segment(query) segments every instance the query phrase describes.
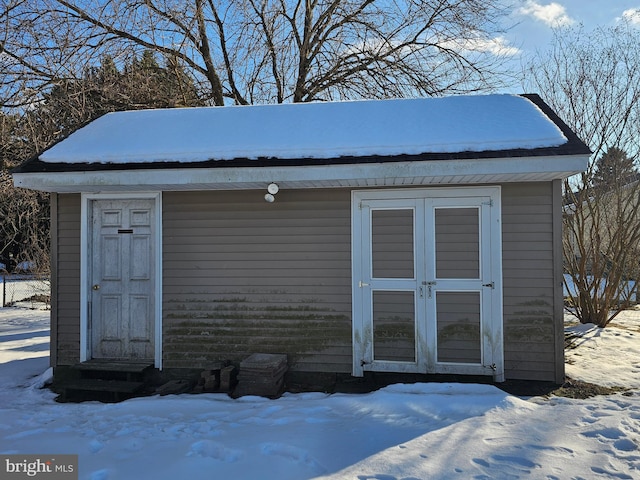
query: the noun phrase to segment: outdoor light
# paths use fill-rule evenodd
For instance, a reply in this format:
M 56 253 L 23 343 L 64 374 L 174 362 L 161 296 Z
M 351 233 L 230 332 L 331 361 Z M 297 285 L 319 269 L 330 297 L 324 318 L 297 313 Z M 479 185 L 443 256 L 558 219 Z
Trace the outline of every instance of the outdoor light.
M 268 192 L 264 197 L 265 201 L 269 202 L 270 203 L 274 202 L 275 198 L 275 195 L 278 193 L 279 189 L 278 185 L 275 183 L 270 183 L 267 188 L 267 192 Z

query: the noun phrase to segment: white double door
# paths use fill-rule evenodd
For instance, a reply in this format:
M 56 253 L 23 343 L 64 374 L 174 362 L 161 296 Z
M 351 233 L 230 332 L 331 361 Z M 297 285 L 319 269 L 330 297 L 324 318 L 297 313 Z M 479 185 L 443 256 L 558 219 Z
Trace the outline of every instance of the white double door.
M 480 375 L 492 375 L 499 380 L 503 378 L 501 265 L 500 190 L 496 187 L 476 188 L 426 189 L 403 191 L 362 191 L 353 193 L 353 279 L 354 322 L 353 333 L 354 349 L 353 374 L 361 376 L 365 370 L 375 371 Z

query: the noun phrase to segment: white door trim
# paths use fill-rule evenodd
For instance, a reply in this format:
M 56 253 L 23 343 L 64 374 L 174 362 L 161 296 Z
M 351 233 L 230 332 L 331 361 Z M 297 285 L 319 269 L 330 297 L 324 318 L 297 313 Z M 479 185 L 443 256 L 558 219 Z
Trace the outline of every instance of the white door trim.
M 156 232 L 155 236 L 156 248 L 154 290 L 155 296 L 154 349 L 154 367 L 162 369 L 162 196 L 161 192 L 137 193 L 95 194 L 85 193 L 81 195 L 80 253 L 81 257 L 80 268 L 80 363 L 92 358 L 91 343 L 88 333 L 89 327 L 88 322 L 91 293 L 89 271 L 91 263 L 89 244 L 91 236 L 89 219 L 91 212 L 91 201 L 99 200 L 151 199 L 155 201 L 155 210 Z
M 365 366 L 362 362 L 368 359 L 367 330 L 365 315 L 367 298 L 362 287 L 366 269 L 367 256 L 361 247 L 363 239 L 370 237 L 362 218 L 363 202 L 374 201 L 389 200 L 391 205 L 393 200 L 436 199 L 461 199 L 472 197 L 486 197 L 490 199 L 491 208 L 484 209 L 486 216 L 483 220 L 482 229 L 486 231 L 488 242 L 480 247 L 489 249 L 491 261 L 482 272 L 483 283 L 492 285 L 487 296 L 490 300 L 481 306 L 485 322 L 485 329 L 482 333 L 488 348 L 486 358 L 491 359 L 491 365 L 486 365 L 481 369 L 469 367 L 465 373 L 464 364 L 449 365 L 445 364 L 428 365 L 423 373 L 460 373 L 477 374 L 481 371 L 485 374 L 491 374 L 496 381 L 504 381 L 502 274 L 501 188 L 497 186 L 485 187 L 447 187 L 376 190 L 360 190 L 352 191 L 352 310 L 353 332 L 353 358 L 352 375 L 361 377 L 366 369 L 372 369 L 370 365 Z M 423 342 L 418 328 L 417 342 Z

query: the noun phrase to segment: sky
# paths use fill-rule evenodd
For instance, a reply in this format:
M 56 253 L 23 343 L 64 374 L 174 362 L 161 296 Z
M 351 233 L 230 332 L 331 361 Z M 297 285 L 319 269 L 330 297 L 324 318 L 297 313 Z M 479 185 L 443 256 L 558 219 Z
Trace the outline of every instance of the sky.
M 582 25 L 587 32 L 599 27 L 612 27 L 625 19 L 640 29 L 640 0 L 560 0 L 556 1 L 538 0 L 514 0 L 515 8 L 508 20 L 513 26 L 506 33 L 500 43 L 506 48 L 513 49 L 514 57 L 519 55 L 526 56 L 532 54 L 537 50 L 545 50 L 551 41 L 553 28 L 571 26 L 578 27 Z

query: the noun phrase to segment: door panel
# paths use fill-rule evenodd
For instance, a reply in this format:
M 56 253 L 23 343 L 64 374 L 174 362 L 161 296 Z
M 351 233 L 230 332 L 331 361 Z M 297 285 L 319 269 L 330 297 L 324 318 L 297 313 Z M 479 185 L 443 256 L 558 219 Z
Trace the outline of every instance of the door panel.
M 132 340 L 145 341 L 150 337 L 153 331 L 152 317 L 152 313 L 150 310 L 150 300 L 149 296 L 131 295 L 129 301 L 131 313 L 131 318 L 136 319 L 140 319 L 140 321 L 130 322 L 129 338 Z
M 416 356 L 415 295 L 413 291 L 373 291 L 373 362 L 387 361 L 416 363 Z
M 479 208 L 473 207 L 469 208 L 435 208 L 435 241 L 436 263 L 436 278 L 480 278 L 480 261 Z
M 481 257 L 481 206 L 473 207 L 462 207 L 442 206 L 443 201 L 438 199 L 433 206 L 434 218 L 435 270 L 434 280 L 435 306 L 434 310 L 436 346 L 435 364 L 438 371 L 440 364 L 451 363 L 482 365 L 482 337 L 481 299 L 483 294 L 482 277 L 483 263 L 488 263 L 488 259 Z M 481 204 L 485 199 L 476 199 L 472 201 Z
M 121 266 L 122 268 L 122 263 L 118 261 L 113 261 L 113 259 L 121 258 L 122 246 L 121 238 L 117 236 L 113 236 L 106 234 L 101 236 L 98 242 L 100 255 L 96 261 L 100 261 L 101 265 L 101 275 L 96 276 L 96 278 L 102 280 L 120 281 L 122 277 Z
M 131 199 L 127 200 L 92 200 L 91 207 L 92 229 L 90 255 L 91 306 L 89 323 L 92 358 L 125 359 L 139 359 L 150 360 L 154 358 L 155 292 L 155 272 L 154 215 L 155 201 L 151 199 Z
M 416 309 L 421 307 L 416 300 L 417 284 L 416 273 L 421 254 L 416 249 L 416 215 L 415 200 L 379 203 L 373 202 L 364 207 L 366 218 L 365 222 L 362 254 L 366 265 L 360 285 L 366 293 L 364 308 L 368 322 L 363 340 L 363 346 L 366 351 L 363 361 L 371 370 L 414 372 L 420 371 L 424 366 L 418 364 L 424 356 L 421 352 L 419 325 L 416 321 L 420 316 Z
M 101 357 L 112 358 L 121 358 L 123 350 L 122 341 L 122 321 L 121 317 L 122 307 L 121 295 L 101 295 L 98 313 L 101 319 L 94 327 L 94 333 L 99 340 L 99 351 Z
M 477 364 L 481 362 L 482 358 L 481 323 L 480 292 L 436 292 L 437 351 L 437 363 L 466 363 Z
M 414 248 L 414 209 L 371 209 L 371 238 L 372 278 L 414 278 L 415 261 Z
M 145 235 L 131 235 L 131 254 L 132 258 L 131 265 L 131 280 L 135 280 L 142 281 L 151 279 L 151 267 L 153 260 L 148 253 L 151 249 L 151 237 L 150 233 Z

